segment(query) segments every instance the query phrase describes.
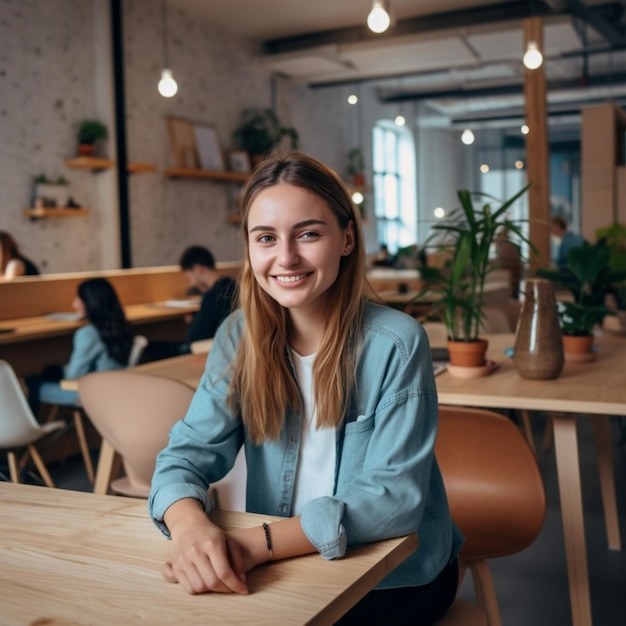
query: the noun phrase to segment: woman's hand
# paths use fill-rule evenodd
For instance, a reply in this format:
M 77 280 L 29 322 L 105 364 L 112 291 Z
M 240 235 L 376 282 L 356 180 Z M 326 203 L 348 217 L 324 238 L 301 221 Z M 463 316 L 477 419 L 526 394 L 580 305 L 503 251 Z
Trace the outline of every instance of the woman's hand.
M 252 568 L 254 564 L 247 553 L 245 557 L 242 545 L 231 535 L 227 534 L 209 520 L 198 501 L 190 499 L 184 499 L 173 504 L 166 513 L 165 520 L 171 534 L 174 551 L 172 561 L 165 564 L 162 569 L 163 577 L 169 582 L 178 582 L 188 594 L 196 594 L 209 591 L 225 593 L 250 593 L 246 584 L 245 572 Z

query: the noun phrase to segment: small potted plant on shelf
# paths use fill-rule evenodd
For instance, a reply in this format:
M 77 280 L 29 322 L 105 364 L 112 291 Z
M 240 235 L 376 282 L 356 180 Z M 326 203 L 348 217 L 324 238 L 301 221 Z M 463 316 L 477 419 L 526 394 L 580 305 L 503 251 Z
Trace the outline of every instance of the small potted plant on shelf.
M 65 177 L 60 176 L 55 179 L 48 177 L 43 173 L 33 177 L 33 190 L 31 202 L 31 208 L 49 208 L 66 207 L 68 203 L 69 191 L 69 183 Z
M 489 273 L 498 267 L 490 261 L 490 250 L 498 231 L 504 228 L 521 242 L 526 242 L 534 252 L 534 247 L 523 233 L 520 221 L 509 219 L 507 211 L 528 189 L 528 185 L 494 209 L 490 202 L 476 206 L 473 200 L 485 198 L 491 201 L 496 200 L 486 194 L 461 190 L 457 192 L 461 206 L 450 213 L 446 220 L 432 227 L 435 232 L 429 239 L 427 245 L 437 238 L 443 239 L 437 248 L 450 256 L 437 276 L 431 276 L 429 282 L 417 299 L 427 295 L 435 300 L 432 312 L 441 315 L 446 326 L 451 366 L 476 368 L 476 374 L 487 373 L 488 367 L 486 360 L 487 340 L 480 337 L 484 317 L 483 310 L 485 283 Z
M 609 263 L 611 252 L 609 247 L 602 241 L 592 245 L 588 244 L 570 250 L 567 256 L 567 267 L 565 271 L 542 268 L 538 270 L 538 275 L 548 279 L 565 288 L 571 293 L 573 301 L 558 301 L 558 310 L 566 359 L 586 361 L 595 358 L 593 350 L 594 337 L 593 332 L 594 327 L 601 324 L 606 316 L 614 314 L 606 304 L 606 297 L 614 284 L 626 280 L 626 270 L 616 271 L 611 270 Z
M 363 154 L 361 148 L 355 147 L 350 150 L 347 155 L 347 166 L 346 171 L 352 182 L 355 186 L 360 187 L 364 186 L 365 180 L 364 174 L 365 168 L 365 164 Z
M 77 131 L 78 154 L 82 156 L 94 156 L 96 145 L 100 142 L 106 140 L 108 136 L 108 132 L 106 126 L 97 120 L 84 120 L 79 123 Z
M 247 151 L 251 156 L 254 165 L 264 158 L 286 138 L 289 146 L 292 150 L 298 149 L 299 135 L 295 128 L 282 125 L 273 109 L 269 108 L 261 109 L 249 108 L 242 111 L 240 124 L 233 134 L 233 139 L 237 148 Z

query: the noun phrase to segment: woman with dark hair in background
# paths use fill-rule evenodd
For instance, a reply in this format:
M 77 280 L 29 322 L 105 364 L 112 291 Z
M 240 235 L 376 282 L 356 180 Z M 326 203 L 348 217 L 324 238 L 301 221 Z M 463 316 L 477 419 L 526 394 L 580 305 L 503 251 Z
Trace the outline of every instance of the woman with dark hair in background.
M 126 367 L 133 344 L 133 335 L 113 286 L 105 278 L 93 278 L 79 284 L 76 296 L 72 304 L 73 309 L 90 323 L 76 330 L 73 339 L 73 347 L 69 362 L 63 366 L 59 365 L 48 366 L 41 375 L 29 377 L 25 380 L 29 391 L 29 401 L 35 415 L 37 415 L 40 403 L 71 405 L 78 403 L 78 392 L 61 389 L 59 380 L 78 378 L 90 372 L 118 369 Z
M 4 231 L 0 231 L 0 280 L 4 279 L 9 280 L 19 276 L 25 276 L 38 275 L 39 271 L 35 264 L 20 253 L 17 244 L 12 236 L 8 233 Z

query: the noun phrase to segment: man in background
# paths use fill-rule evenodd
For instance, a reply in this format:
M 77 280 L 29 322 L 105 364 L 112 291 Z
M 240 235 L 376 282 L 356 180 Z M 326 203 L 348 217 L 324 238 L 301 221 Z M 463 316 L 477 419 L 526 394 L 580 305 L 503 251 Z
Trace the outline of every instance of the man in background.
M 570 250 L 585 245 L 585 240 L 580 236 L 568 230 L 567 222 L 560 216 L 554 216 L 551 222 L 551 235 L 556 238 L 559 243 L 554 262 L 559 270 L 564 271 L 568 270 L 567 260 L 567 256 Z
M 231 304 L 236 288 L 236 283 L 232 278 L 221 275 L 216 269 L 213 255 L 207 248 L 200 246 L 192 246 L 185 250 L 180 259 L 179 265 L 186 275 L 191 287 L 195 289 L 202 295 L 200 309 L 189 321 L 185 351 L 189 351 L 189 345 L 195 341 L 214 337 L 218 327 L 231 311 Z
M 200 310 L 194 314 L 190 314 L 185 318 L 188 323 L 186 338 L 184 342 L 161 341 L 150 341 L 143 354 L 142 362 L 150 362 L 189 353 L 191 343 L 201 340 L 213 338 L 221 322 L 227 317 L 231 310 L 231 305 L 236 289 L 236 283 L 232 278 L 220 275 L 216 268 L 213 255 L 207 248 L 200 246 L 192 246 L 185 250 L 180 259 L 179 265 L 187 277 L 190 287 L 189 293 L 201 294 Z

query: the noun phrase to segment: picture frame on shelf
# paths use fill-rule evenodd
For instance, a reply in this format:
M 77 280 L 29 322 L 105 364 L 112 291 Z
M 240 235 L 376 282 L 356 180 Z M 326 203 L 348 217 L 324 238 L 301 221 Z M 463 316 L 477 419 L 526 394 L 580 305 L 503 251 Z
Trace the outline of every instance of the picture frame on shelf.
M 189 120 L 168 116 L 167 123 L 171 145 L 172 163 L 174 167 L 194 169 L 200 167 L 193 124 Z
M 250 173 L 252 170 L 252 164 L 250 154 L 244 150 L 231 150 L 228 154 L 228 161 L 230 170 L 234 172 L 245 173 Z
M 226 170 L 225 162 L 223 152 L 219 140 L 216 128 L 213 126 L 194 124 L 193 128 L 200 167 L 206 170 L 222 171 Z

